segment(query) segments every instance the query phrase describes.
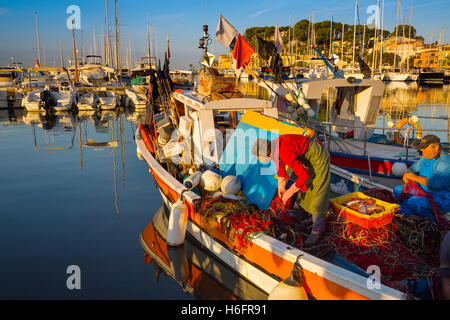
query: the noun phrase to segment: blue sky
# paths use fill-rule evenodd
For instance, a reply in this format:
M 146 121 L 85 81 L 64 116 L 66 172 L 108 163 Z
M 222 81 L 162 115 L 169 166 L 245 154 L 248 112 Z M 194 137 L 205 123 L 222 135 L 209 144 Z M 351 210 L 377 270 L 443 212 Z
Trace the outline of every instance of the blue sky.
M 280 0 L 276 1 L 234 0 L 175 0 L 169 1 L 147 0 L 119 1 L 119 17 L 123 59 L 125 55 L 124 46 L 131 42 L 134 61 L 137 57 L 146 55 L 146 13 L 148 12 L 156 46 L 158 57 L 163 57 L 167 35 L 170 36 L 171 55 L 171 68 L 187 68 L 189 64 L 198 64 L 202 53 L 198 46 L 198 40 L 202 35 L 202 25 L 208 23 L 213 42 L 209 50 L 217 56 L 228 51 L 221 44 L 215 42 L 214 35 L 220 13 L 242 34 L 248 27 L 257 26 L 288 25 L 290 17 L 291 22 L 308 19 L 314 9 L 315 21 L 329 20 L 332 14 L 335 21 L 353 24 L 354 16 L 354 0 Z M 50 1 L 0 0 L 0 65 L 6 65 L 11 61 L 11 57 L 28 65 L 33 64 L 37 56 L 34 12 L 38 11 L 41 55 L 45 52 L 47 65 L 59 64 L 59 41 L 62 45 L 65 61 L 72 51 L 71 32 L 66 26 L 66 20 L 70 15 L 65 12 L 70 5 L 78 5 L 81 10 L 81 25 L 83 33 L 85 55 L 89 53 L 89 46 L 93 47 L 93 30 L 95 29 L 98 53 L 101 51 L 100 34 L 104 32 L 105 10 L 105 0 L 67 0 Z M 433 31 L 433 41 L 438 40 L 441 29 L 444 29 L 444 43 L 450 43 L 450 10 L 447 0 L 413 0 L 413 24 L 428 43 Z M 391 31 L 395 28 L 397 0 L 385 0 L 385 11 L 384 28 Z M 377 0 L 359 0 L 359 12 L 361 25 L 371 16 L 366 11 L 369 6 L 376 5 Z M 411 0 L 402 0 L 402 16 L 407 9 L 406 19 L 408 23 Z M 114 0 L 109 0 L 109 10 L 110 24 L 114 25 Z M 77 31 L 76 36 L 79 44 L 81 32 Z

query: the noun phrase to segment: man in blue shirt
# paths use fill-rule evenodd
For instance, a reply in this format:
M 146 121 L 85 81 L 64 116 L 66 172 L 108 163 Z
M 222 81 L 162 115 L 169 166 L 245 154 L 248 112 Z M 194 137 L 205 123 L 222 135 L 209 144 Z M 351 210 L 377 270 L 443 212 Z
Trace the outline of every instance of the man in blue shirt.
M 443 213 L 450 212 L 450 155 L 441 153 L 440 139 L 434 135 L 428 135 L 423 137 L 420 144 L 415 147 L 422 152 L 422 157 L 419 161 L 415 162 L 403 176 L 403 182 L 413 181 L 423 190 L 431 196 Z M 429 201 L 426 197 L 421 197 L 413 196 L 401 202 L 401 208 L 404 213 L 410 215 L 416 215 L 430 218 L 435 221 Z M 394 188 L 394 197 L 399 198 L 403 189 L 403 185 Z

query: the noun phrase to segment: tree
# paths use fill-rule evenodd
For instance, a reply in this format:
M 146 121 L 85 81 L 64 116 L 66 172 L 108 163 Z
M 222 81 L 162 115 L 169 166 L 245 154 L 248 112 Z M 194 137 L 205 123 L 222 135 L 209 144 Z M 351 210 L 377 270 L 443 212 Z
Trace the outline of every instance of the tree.
M 391 35 L 395 36 L 397 28 L 398 30 L 398 31 L 397 35 L 403 37 L 409 37 L 411 34 L 411 36 L 413 39 L 416 35 L 416 30 L 413 26 L 407 25 L 398 25 L 391 34 Z M 403 30 L 404 32 L 406 34 L 403 34 Z M 410 34 L 410 30 L 411 28 L 411 32 Z

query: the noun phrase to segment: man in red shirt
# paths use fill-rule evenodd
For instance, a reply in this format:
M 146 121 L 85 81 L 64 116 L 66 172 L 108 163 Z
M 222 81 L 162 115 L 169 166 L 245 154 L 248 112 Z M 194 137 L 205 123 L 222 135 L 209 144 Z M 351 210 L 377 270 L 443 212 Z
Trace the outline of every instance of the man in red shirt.
M 264 139 L 259 139 L 253 144 L 252 153 L 258 158 L 260 162 L 267 163 L 273 160 L 277 166 L 278 182 L 278 194 L 285 203 L 300 190 L 301 192 L 298 196 L 299 204 L 301 208 L 312 215 L 313 221 L 313 227 L 312 232 L 305 242 L 305 247 L 313 246 L 320 239 L 321 235 L 325 228 L 325 220 L 328 210 L 330 191 L 330 157 L 328 151 L 318 143 L 302 135 L 287 134 L 283 135 L 272 141 Z M 290 179 L 286 171 L 286 166 L 293 170 L 296 177 L 296 182 L 286 190 L 286 183 Z

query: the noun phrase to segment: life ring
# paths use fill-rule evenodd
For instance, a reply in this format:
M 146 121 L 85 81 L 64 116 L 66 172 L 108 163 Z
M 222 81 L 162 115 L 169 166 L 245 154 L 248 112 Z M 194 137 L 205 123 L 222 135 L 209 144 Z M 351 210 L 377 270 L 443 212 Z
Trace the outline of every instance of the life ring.
M 423 126 L 420 123 L 419 118 L 415 115 L 410 117 L 406 117 L 397 122 L 396 124 L 391 121 L 387 125 L 392 128 L 401 129 L 404 125 L 408 124 L 414 128 L 415 130 L 415 139 L 420 140 L 422 139 L 423 130 Z M 396 142 L 401 144 L 401 142 L 397 141 L 400 137 L 399 136 L 399 130 L 395 130 Z

